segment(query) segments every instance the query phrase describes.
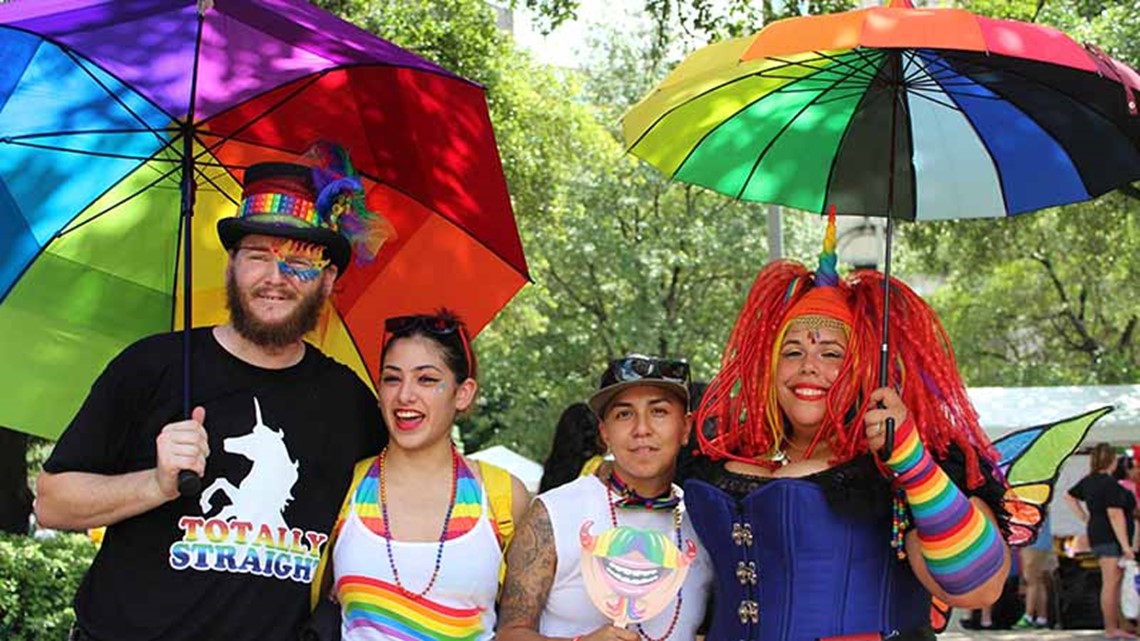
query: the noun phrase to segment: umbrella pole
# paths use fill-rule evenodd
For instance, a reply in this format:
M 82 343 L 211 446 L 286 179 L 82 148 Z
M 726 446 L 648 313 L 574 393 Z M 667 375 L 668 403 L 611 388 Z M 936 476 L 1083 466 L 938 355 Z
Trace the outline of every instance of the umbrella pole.
M 183 418 L 190 419 L 192 410 L 191 404 L 192 396 L 191 382 L 192 364 L 191 339 L 192 329 L 192 219 L 195 201 L 194 162 L 193 149 L 197 78 L 205 10 L 209 7 L 199 3 L 193 68 L 191 79 L 189 108 L 186 119 L 181 128 L 182 148 L 180 191 L 181 198 L 180 215 L 183 243 Z M 201 490 L 202 479 L 195 471 L 183 469 L 178 472 L 178 493 L 184 497 L 197 496 Z
M 891 251 L 893 231 L 893 219 L 888 215 L 885 227 L 884 275 L 883 286 L 883 315 L 881 325 L 881 332 L 882 338 L 880 348 L 879 387 L 886 387 L 889 383 L 889 348 L 888 344 L 889 322 L 889 305 L 890 289 L 889 282 L 891 274 Z
M 889 386 L 889 310 L 892 238 L 893 232 L 893 214 L 895 194 L 896 162 L 896 133 L 899 96 L 899 85 L 902 81 L 901 64 L 901 54 L 896 50 L 888 54 L 892 66 L 891 91 L 891 109 L 887 217 L 885 230 L 883 297 L 883 309 L 881 329 L 879 380 L 879 387 Z M 885 461 L 893 450 L 895 426 L 893 418 L 887 418 L 884 425 L 884 444 L 878 455 Z

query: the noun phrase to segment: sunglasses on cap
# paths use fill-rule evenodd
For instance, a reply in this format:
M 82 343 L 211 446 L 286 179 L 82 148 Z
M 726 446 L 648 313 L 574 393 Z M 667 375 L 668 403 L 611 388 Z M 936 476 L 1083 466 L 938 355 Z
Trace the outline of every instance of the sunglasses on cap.
M 607 384 L 622 382 L 629 382 L 647 379 L 658 379 L 678 382 L 687 386 L 689 382 L 690 372 L 689 364 L 685 360 L 662 359 L 639 355 L 632 355 L 611 361 L 607 374 L 607 378 L 613 378 Z
M 473 362 L 468 340 L 466 333 L 457 319 L 434 315 L 421 315 L 392 316 L 384 321 L 385 337 L 383 343 L 385 347 L 390 337 L 411 335 L 419 331 L 437 337 L 445 337 L 457 333 L 464 352 L 467 371 L 461 381 L 471 377 Z

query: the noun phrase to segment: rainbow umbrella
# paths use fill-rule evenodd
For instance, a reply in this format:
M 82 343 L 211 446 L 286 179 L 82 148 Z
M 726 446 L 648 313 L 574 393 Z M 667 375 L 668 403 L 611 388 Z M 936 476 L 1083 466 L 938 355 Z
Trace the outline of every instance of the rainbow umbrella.
M 370 382 L 376 373 L 383 317 L 449 306 L 477 333 L 529 278 L 511 207 L 482 87 L 298 0 L 60 0 L 0 4 L 0 227 L 0 425 L 46 437 L 56 437 L 74 413 L 95 376 L 116 352 L 142 336 L 175 328 L 224 322 L 224 252 L 214 230 L 217 219 L 235 214 L 243 170 L 255 162 L 295 159 L 318 140 L 344 145 L 365 182 L 367 204 L 394 225 L 397 235 L 370 265 L 353 264 L 338 281 L 332 303 L 310 340 Z
M 1140 74 L 1091 46 L 1081 46 L 1057 30 L 1042 25 L 981 17 L 960 9 L 914 9 L 907 0 L 894 0 L 890 6 L 781 20 L 748 37 L 713 44 L 692 54 L 622 119 L 627 149 L 674 179 L 707 187 L 738 199 L 781 204 L 814 213 L 834 204 L 840 213 L 911 220 L 929 220 L 1008 216 L 1092 198 L 1140 178 L 1140 124 L 1134 92 L 1140 91 Z

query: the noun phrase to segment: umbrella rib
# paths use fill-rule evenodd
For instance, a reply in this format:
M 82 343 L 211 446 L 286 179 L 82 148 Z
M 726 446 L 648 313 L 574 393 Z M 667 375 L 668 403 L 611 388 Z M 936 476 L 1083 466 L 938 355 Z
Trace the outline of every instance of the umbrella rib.
M 122 205 L 139 196 L 150 189 L 154 187 L 164 180 L 172 176 L 180 167 L 177 167 L 162 174 L 146 185 L 137 190 L 133 193 L 121 199 L 85 220 L 69 228 L 56 233 L 54 238 L 59 239 L 102 217 Z
M 856 67 L 851 61 L 817 50 L 813 52 L 822 58 L 832 61 L 837 66 L 849 67 L 853 74 L 861 74 L 869 80 L 874 80 L 875 74 L 866 72 L 866 66 Z M 882 58 L 885 54 L 881 51 L 877 50 L 859 48 L 855 49 L 850 52 L 858 57 L 861 62 L 875 64 L 878 58 Z
M 244 138 L 235 132 L 228 135 L 225 135 L 208 131 L 200 131 L 195 135 L 200 138 L 206 138 L 213 137 L 221 139 L 221 142 L 214 143 L 213 147 L 217 147 L 227 142 L 231 142 L 252 145 L 265 149 L 286 153 L 298 153 L 297 150 L 280 146 L 257 140 Z M 218 162 L 217 165 L 229 169 L 247 169 L 248 165 L 231 164 Z M 197 157 L 202 157 L 213 154 L 212 148 L 207 148 L 197 154 Z
M 1127 140 L 1131 142 L 1132 138 L 1127 131 L 1123 130 L 1117 122 L 1089 104 L 1079 100 L 1068 92 L 1010 69 L 990 67 L 974 60 L 959 60 L 962 64 L 975 66 L 984 70 L 990 70 L 1016 78 L 1026 83 L 1065 98 L 1075 105 L 1083 106 L 1087 112 L 1094 115 L 1119 132 Z M 939 60 L 933 61 L 956 75 L 967 79 L 991 93 L 992 97 L 973 94 L 960 94 L 980 99 L 989 98 L 1002 101 L 1014 108 L 1026 118 L 1032 122 L 1055 143 L 1064 146 L 1056 138 L 1053 133 L 1032 115 L 1000 92 L 997 88 L 973 79 L 972 75 L 954 70 L 949 64 L 952 52 L 936 53 Z M 989 152 L 989 146 L 977 130 L 972 120 L 963 112 L 967 121 L 974 130 L 979 139 Z M 988 153 L 994 163 L 995 170 L 1000 180 L 1001 174 L 992 153 Z M 1076 172 L 1087 192 L 1087 185 L 1081 171 Z M 1002 196 L 1007 209 L 1009 205 L 1006 192 L 1002 188 Z M 1133 143 L 1134 148 L 1140 149 L 1137 144 Z
M 931 71 L 927 62 L 920 54 L 913 50 L 907 50 L 916 70 L 908 78 L 906 84 L 907 93 L 927 100 L 950 109 L 963 111 L 953 100 L 949 104 L 932 96 L 947 96 L 962 95 L 981 100 L 988 100 L 998 102 L 1007 102 L 997 94 L 983 96 L 975 93 L 950 91 L 947 87 L 975 87 L 981 84 L 971 80 L 963 74 L 957 73 L 946 64 L 938 61 L 932 61 L 946 73 L 939 74 Z
M 225 135 L 212 133 L 210 134 L 220 137 L 212 146 L 207 146 L 196 133 L 195 138 L 203 145 L 203 152 L 199 156 L 206 153 L 215 154 L 216 150 L 232 139 L 238 134 L 251 127 L 259 121 L 267 117 L 274 111 L 279 108 L 310 87 L 326 75 L 335 69 L 321 71 L 313 74 L 282 98 L 268 107 L 260 114 L 247 120 L 233 131 Z M 289 150 L 297 153 L 297 150 Z
M 815 70 L 820 74 L 839 73 L 836 67 L 847 68 L 850 72 L 842 76 L 846 78 L 863 76 L 869 83 L 875 75 L 866 73 L 865 67 L 857 67 L 847 60 L 818 51 L 813 51 L 815 58 L 799 61 L 789 60 L 773 57 L 769 59 L 783 63 L 782 69 L 790 66 L 805 67 Z M 877 52 L 873 53 L 865 50 L 853 50 L 848 55 L 857 56 L 861 61 L 870 62 L 873 57 L 882 57 L 881 53 Z M 816 66 L 807 63 L 828 60 L 831 65 L 821 66 Z M 765 77 L 776 77 L 761 71 L 758 75 Z
M 832 156 L 828 172 L 827 180 L 824 184 L 824 190 L 825 198 L 834 177 L 839 160 L 841 151 L 849 133 L 854 125 L 854 116 L 846 121 L 844 131 Z M 866 92 L 853 113 L 857 113 L 870 103 L 884 98 L 883 92 Z M 891 93 L 893 98 L 901 103 L 904 114 L 907 109 L 904 92 L 893 91 Z M 882 59 L 873 62 L 886 62 L 886 54 L 882 53 Z M 880 67 L 876 67 L 875 78 L 879 75 Z M 890 207 L 894 203 L 888 203 L 888 220 Z M 894 172 L 894 167 L 890 167 L 888 171 Z
M 87 156 L 104 157 L 104 159 L 110 159 L 129 160 L 143 162 L 150 160 L 154 160 L 160 162 L 179 162 L 176 160 L 167 161 L 164 159 L 155 159 L 154 155 L 144 156 L 140 156 L 128 154 L 114 154 L 110 152 L 91 152 L 54 145 L 45 145 L 38 143 L 23 143 L 20 141 L 0 139 L 0 143 L 8 143 L 12 145 L 37 149 L 42 149 L 47 152 L 63 152 L 73 154 L 80 154 Z M 166 140 L 161 147 L 156 148 L 154 153 L 156 154 L 166 148 L 170 148 L 171 140 Z
M 121 128 L 97 128 L 99 129 L 65 130 L 19 134 L 7 136 L 0 138 L 2 142 L 29 140 L 48 137 L 87 135 L 110 134 L 130 134 L 161 131 L 164 132 L 175 133 L 179 132 L 177 128 L 169 128 L 155 129 L 145 128 L 141 129 Z
M 765 70 L 734 77 L 728 81 L 703 91 L 676 105 L 664 111 L 649 125 L 639 134 L 637 138 L 626 146 L 627 151 L 634 149 L 656 126 L 678 109 L 692 101 L 717 92 L 735 84 L 754 77 L 786 79 L 792 84 L 802 81 L 811 76 L 798 76 L 786 77 L 773 74 L 769 75 Z M 802 61 L 793 63 L 785 63 L 772 68 L 772 71 L 778 71 L 794 65 L 805 66 Z M 714 127 L 710 132 L 706 133 L 702 140 L 716 128 Z M 752 100 L 744 109 L 756 102 Z M 691 153 L 690 149 L 690 153 L 686 155 L 686 160 Z M 809 67 L 816 70 L 820 68 Z M 694 147 L 699 146 L 699 142 Z
M 741 187 L 735 198 L 741 201 L 744 191 L 750 182 L 758 169 L 766 154 L 772 147 L 784 132 L 809 108 L 818 103 L 819 98 L 825 94 L 821 91 L 820 95 L 806 103 L 798 112 L 794 117 L 788 119 L 780 129 L 765 146 L 763 150 L 759 153 L 747 177 L 742 183 Z M 842 79 L 835 81 L 833 87 L 843 80 Z
M 351 112 L 361 129 L 368 144 L 364 147 L 367 151 L 371 162 L 379 171 L 381 164 L 376 156 L 372 139 L 361 108 L 361 104 L 368 104 L 367 98 L 362 101 L 359 94 L 359 82 L 353 82 L 351 77 L 345 74 L 345 83 L 353 100 Z
M 101 88 L 109 96 L 148 131 L 154 135 L 156 139 L 163 143 L 164 139 L 163 136 L 159 135 L 158 130 L 150 127 L 143 118 L 120 97 L 114 92 L 100 79 L 91 72 L 78 56 L 76 52 L 69 48 L 62 49 L 66 55 L 74 61 L 77 66 Z M 123 83 L 125 88 L 129 88 L 129 84 Z
M 41 143 L 35 143 L 7 138 L 0 138 L 0 144 L 10 144 L 18 146 L 43 150 L 78 154 L 88 156 L 128 160 L 176 163 L 181 162 L 178 158 L 159 158 L 154 156 L 165 149 L 170 148 L 173 142 L 177 141 L 177 138 L 165 141 L 153 154 L 147 156 L 83 150 L 55 145 L 48 145 Z M 224 167 L 221 163 L 202 163 L 208 165 Z
M 763 72 L 735 78 L 731 81 L 718 86 L 693 97 L 689 100 L 672 107 L 657 117 L 653 123 L 644 129 L 637 139 L 627 146 L 627 150 L 631 150 L 637 146 L 645 136 L 661 122 L 676 110 L 689 102 L 702 96 L 711 94 L 723 88 L 741 81 L 747 77 L 758 76 L 763 77 Z M 709 129 L 697 142 L 692 145 L 678 164 L 678 168 L 683 167 L 688 160 L 704 141 L 732 118 L 728 117 Z M 787 84 L 781 87 L 779 91 L 792 91 L 791 87 L 798 83 L 808 80 L 812 76 L 801 76 L 793 79 Z M 768 93 L 751 101 L 736 111 L 736 115 L 754 105 L 772 93 Z M 754 165 L 753 172 L 757 169 Z M 738 194 L 737 200 L 741 199 Z
M 950 110 L 964 112 L 957 104 L 952 101 L 947 102 L 937 98 L 932 94 L 948 95 L 950 92 L 936 92 L 932 91 L 924 92 L 914 92 L 908 91 L 907 94 L 922 99 Z
M 850 88 L 845 87 L 832 91 L 826 92 L 827 98 L 821 98 L 814 103 L 817 105 L 825 105 L 849 99 L 854 96 L 867 93 L 865 88 Z
M 228 200 L 235 205 L 240 204 L 230 194 L 217 183 L 213 177 L 207 175 L 196 166 L 195 173 L 212 186 Z
M 959 107 L 963 119 L 973 132 L 979 143 L 984 147 L 986 157 L 989 161 L 997 178 L 996 185 L 1000 191 L 1004 209 L 1009 212 L 1009 203 L 1008 196 L 1002 176 L 1002 171 L 988 143 L 978 130 L 976 125 L 967 112 Z M 942 64 L 943 67 L 952 72 L 957 76 L 965 77 L 965 74 L 961 74 L 953 71 L 948 65 Z M 928 63 L 924 58 L 919 58 L 924 69 Z M 943 92 L 949 96 L 949 92 Z M 939 54 L 938 58 L 944 57 Z M 939 82 L 935 78 L 934 82 Z

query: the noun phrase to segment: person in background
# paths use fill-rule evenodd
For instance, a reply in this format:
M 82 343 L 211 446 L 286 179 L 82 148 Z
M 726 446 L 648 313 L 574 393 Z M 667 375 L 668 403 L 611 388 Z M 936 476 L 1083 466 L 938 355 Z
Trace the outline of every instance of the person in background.
M 1033 544 L 1021 548 L 1019 552 L 1021 563 L 1022 576 L 1025 582 L 1025 612 L 1021 619 L 1013 625 L 1015 629 L 1028 629 L 1032 628 L 1043 629 L 1049 627 L 1049 609 L 1051 577 L 1058 565 L 1052 534 L 1050 519 L 1046 514 L 1041 524 Z
M 1138 492 L 1140 492 L 1140 467 L 1131 453 L 1118 457 L 1116 469 L 1113 475 L 1117 480 L 1119 484 L 1136 497 Z M 1133 512 L 1131 518 L 1135 519 L 1140 517 L 1140 503 L 1138 503 L 1138 509 Z M 1133 538 L 1132 543 L 1134 550 L 1136 547 L 1137 541 Z
M 1120 559 L 1136 560 L 1132 544 L 1135 534 L 1135 519 L 1131 516 L 1136 508 L 1136 497 L 1120 485 L 1113 476 L 1117 465 L 1116 454 L 1113 446 L 1107 443 L 1098 443 L 1090 453 L 1090 473 L 1068 490 L 1065 500 L 1076 515 L 1086 526 L 1090 547 L 1098 560 L 1102 581 L 1100 604 L 1105 627 L 1105 637 L 1109 639 L 1135 639 L 1136 635 L 1121 629 L 1121 592 L 1122 570 L 1119 564 Z
M 601 462 L 604 449 L 599 438 L 597 417 L 587 404 L 578 402 L 567 406 L 560 416 L 555 431 L 550 451 L 544 463 L 542 477 L 539 488 L 539 494 L 572 481 L 582 475 L 592 473 Z

